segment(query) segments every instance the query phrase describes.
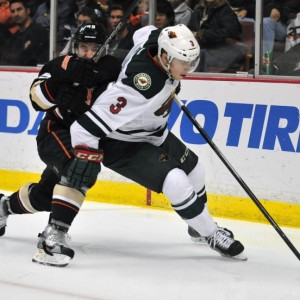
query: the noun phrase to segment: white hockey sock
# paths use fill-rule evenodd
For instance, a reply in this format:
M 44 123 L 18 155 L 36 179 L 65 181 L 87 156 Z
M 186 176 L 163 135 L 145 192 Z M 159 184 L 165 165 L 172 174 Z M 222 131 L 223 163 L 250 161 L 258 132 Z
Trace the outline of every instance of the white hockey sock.
M 202 235 L 207 236 L 211 235 L 215 230 L 217 226 L 208 211 L 206 206 L 196 194 L 193 189 L 193 187 L 184 171 L 177 168 L 170 171 L 167 176 L 164 182 L 162 192 L 168 197 L 171 202 L 174 209 L 182 218 L 186 223 L 192 227 Z

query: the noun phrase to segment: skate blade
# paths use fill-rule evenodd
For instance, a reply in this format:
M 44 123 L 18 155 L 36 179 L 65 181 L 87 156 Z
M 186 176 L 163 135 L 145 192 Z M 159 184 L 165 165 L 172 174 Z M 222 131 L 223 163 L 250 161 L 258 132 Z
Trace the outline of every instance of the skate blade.
M 224 257 L 227 258 L 228 258 L 232 260 L 243 261 L 247 261 L 248 259 L 248 258 L 243 252 L 235 256 L 227 256 L 223 254 L 220 255 Z
M 55 253 L 54 252 L 52 256 L 47 254 L 43 249 L 38 249 L 32 259 L 32 262 L 41 264 L 49 266 L 60 267 L 64 267 L 68 265 L 71 258 L 68 256 L 61 254 Z
M 193 237 L 191 236 L 190 238 L 193 242 L 201 244 L 205 244 L 208 245 L 206 239 L 203 237 Z

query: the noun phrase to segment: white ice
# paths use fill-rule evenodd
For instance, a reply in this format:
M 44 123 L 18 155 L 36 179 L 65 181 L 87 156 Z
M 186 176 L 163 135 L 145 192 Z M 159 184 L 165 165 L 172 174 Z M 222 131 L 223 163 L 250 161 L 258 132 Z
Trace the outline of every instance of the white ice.
M 43 230 L 48 220 L 48 213 L 39 213 L 32 215 L 9 216 L 6 235 L 0 238 L 0 298 L 4 300 L 24 299 L 63 300 L 71 299 L 128 300 L 226 300 L 300 300 L 300 262 L 272 226 L 235 220 L 216 218 L 219 225 L 230 228 L 238 239 L 245 245 L 248 261 L 244 262 L 223 258 L 206 245 L 198 245 L 189 240 L 185 223 L 173 212 L 135 207 L 85 202 L 70 231 L 72 237 L 71 244 L 75 252 L 75 257 L 66 268 L 58 268 L 41 265 L 30 262 L 37 245 L 37 233 Z M 300 229 L 281 228 L 296 248 L 300 251 Z

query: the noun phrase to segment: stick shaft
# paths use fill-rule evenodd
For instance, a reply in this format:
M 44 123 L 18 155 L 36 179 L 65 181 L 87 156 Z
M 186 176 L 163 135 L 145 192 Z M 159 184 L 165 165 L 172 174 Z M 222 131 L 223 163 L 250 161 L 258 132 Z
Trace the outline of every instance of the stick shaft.
M 300 261 L 300 254 L 275 221 L 247 185 L 237 172 L 225 157 L 216 145 L 201 126 L 192 115 L 183 103 L 179 100 L 177 96 L 175 96 L 175 100 L 181 109 L 192 123 L 197 129 L 206 141 L 225 165 L 230 172 L 238 182 L 248 195 L 253 201 L 269 222 L 292 251 Z

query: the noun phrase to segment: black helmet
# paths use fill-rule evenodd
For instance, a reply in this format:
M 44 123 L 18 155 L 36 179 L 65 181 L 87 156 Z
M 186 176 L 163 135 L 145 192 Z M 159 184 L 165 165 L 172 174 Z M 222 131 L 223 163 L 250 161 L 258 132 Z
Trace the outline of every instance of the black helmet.
M 83 24 L 78 28 L 74 34 L 73 40 L 75 48 L 77 48 L 77 44 L 80 42 L 87 43 L 92 43 L 103 44 L 105 41 L 105 37 L 106 37 L 104 28 L 102 26 L 90 23 L 86 23 L 88 24 Z

